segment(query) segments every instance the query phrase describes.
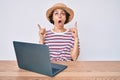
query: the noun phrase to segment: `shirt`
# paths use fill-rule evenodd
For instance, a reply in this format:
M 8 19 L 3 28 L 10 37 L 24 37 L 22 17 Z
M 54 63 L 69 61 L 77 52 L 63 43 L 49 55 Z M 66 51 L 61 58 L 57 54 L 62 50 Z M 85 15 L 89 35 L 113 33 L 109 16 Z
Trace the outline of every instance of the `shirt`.
M 50 60 L 53 61 L 71 61 L 72 59 L 71 55 L 70 54 L 71 49 L 73 49 L 74 43 L 74 39 L 70 31 L 69 30 L 65 30 L 67 31 L 60 33 L 58 33 L 54 32 L 51 28 L 51 30 L 46 31 L 45 42 L 44 42 L 47 46 L 48 44 L 50 55 Z

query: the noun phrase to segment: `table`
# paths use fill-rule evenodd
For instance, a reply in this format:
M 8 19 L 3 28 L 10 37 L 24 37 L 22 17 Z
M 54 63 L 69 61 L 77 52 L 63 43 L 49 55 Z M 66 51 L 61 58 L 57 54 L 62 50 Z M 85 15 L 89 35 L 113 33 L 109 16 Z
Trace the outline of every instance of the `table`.
M 56 77 L 51 77 L 44 75 L 36 73 L 21 69 L 18 68 L 17 63 L 16 61 L 2 60 L 0 60 L 0 80 L 120 80 L 120 61 L 78 61 L 74 62 L 76 61 L 68 62 L 53 62 L 56 63 L 63 64 L 68 66 L 68 68 L 67 68 L 63 71 L 55 76 Z

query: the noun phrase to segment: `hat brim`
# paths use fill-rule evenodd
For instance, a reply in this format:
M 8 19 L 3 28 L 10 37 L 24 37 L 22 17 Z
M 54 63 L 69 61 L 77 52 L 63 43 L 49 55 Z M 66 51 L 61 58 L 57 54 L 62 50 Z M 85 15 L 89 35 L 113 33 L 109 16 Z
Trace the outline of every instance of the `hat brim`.
M 53 10 L 58 9 L 62 9 L 69 13 L 70 14 L 69 18 L 68 23 L 73 19 L 74 15 L 74 14 L 73 10 L 67 7 L 57 6 L 54 7 L 54 6 L 50 8 L 49 8 L 46 13 L 46 18 L 47 16 L 48 21 L 50 21 L 49 16 Z

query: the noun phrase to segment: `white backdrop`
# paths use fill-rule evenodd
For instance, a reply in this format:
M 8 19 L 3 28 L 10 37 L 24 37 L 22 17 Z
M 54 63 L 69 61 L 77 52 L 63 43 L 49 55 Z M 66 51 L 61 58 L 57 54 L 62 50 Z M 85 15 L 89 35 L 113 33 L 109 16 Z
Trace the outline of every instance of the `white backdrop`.
M 74 10 L 75 14 L 75 16 L 73 20 L 69 24 L 65 25 L 67 29 L 68 28 L 73 26 L 76 20 L 78 23 L 79 34 L 80 42 L 81 52 L 79 57 L 78 60 L 120 60 L 120 0 L 59 0 L 61 1 L 55 0 L 0 0 L 0 60 L 14 60 L 16 59 L 12 41 L 16 40 L 18 41 L 22 41 L 34 43 L 38 43 L 39 39 L 38 33 L 38 29 L 37 24 L 39 23 L 42 27 L 46 27 L 48 29 L 52 28 L 52 24 L 49 23 L 46 18 L 46 10 L 51 7 L 51 6 L 57 2 L 61 2 L 66 4 L 68 6 Z

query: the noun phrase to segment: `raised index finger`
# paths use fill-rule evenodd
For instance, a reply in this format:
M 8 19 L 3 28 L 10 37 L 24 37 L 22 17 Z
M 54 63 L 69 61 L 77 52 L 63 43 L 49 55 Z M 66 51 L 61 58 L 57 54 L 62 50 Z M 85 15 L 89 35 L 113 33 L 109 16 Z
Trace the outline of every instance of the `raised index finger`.
M 38 27 L 40 31 L 41 29 L 41 27 L 38 23 Z
M 74 28 L 77 28 L 77 20 L 74 25 Z

